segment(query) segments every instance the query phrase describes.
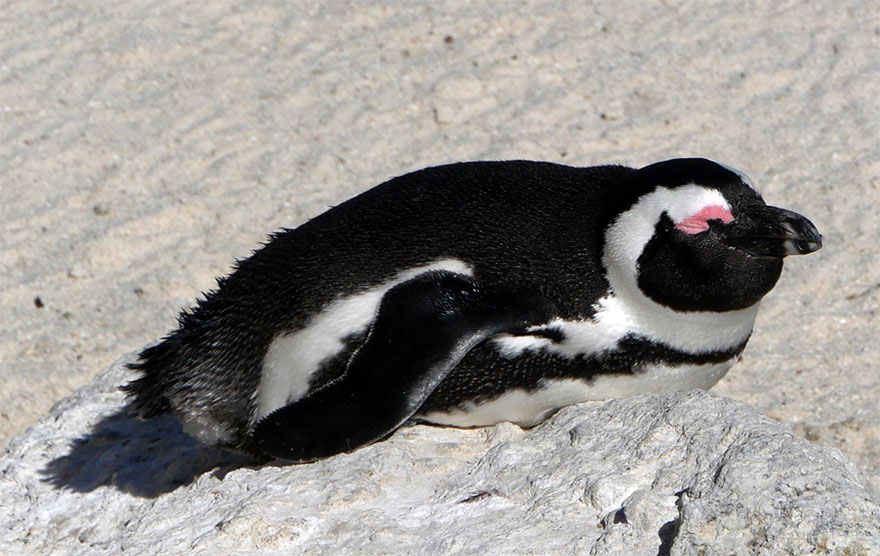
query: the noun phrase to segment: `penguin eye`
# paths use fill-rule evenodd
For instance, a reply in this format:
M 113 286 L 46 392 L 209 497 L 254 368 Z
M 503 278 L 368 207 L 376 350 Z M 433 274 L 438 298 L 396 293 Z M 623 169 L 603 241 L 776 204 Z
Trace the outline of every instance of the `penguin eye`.
M 725 207 L 718 205 L 704 206 L 700 211 L 681 221 L 675 224 L 675 228 L 689 235 L 697 234 L 709 230 L 709 220 L 721 220 L 725 225 L 735 219 L 730 210 Z

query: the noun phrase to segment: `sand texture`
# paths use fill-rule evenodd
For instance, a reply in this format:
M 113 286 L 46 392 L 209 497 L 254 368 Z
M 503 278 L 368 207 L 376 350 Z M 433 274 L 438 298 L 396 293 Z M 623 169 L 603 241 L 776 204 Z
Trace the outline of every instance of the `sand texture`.
M 425 166 L 460 160 L 528 158 L 582 165 L 613 163 L 640 165 L 675 156 L 708 156 L 749 173 L 769 202 L 807 215 L 825 235 L 824 250 L 789 261 L 779 285 L 766 299 L 746 355 L 714 392 L 747 402 L 810 440 L 840 448 L 880 486 L 880 347 L 877 312 L 880 307 L 880 29 L 878 1 L 834 2 L 486 2 L 193 2 L 137 1 L 0 2 L 0 446 L 46 413 L 53 402 L 92 380 L 115 359 L 164 335 L 174 324 L 175 316 L 275 228 L 292 227 L 386 178 Z

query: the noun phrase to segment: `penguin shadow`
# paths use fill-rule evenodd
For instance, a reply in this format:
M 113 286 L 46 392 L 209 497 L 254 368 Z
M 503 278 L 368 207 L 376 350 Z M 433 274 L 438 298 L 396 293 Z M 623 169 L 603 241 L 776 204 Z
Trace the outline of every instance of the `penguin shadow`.
M 263 463 L 245 455 L 203 445 L 183 432 L 181 425 L 175 417 L 168 415 L 144 421 L 132 416 L 124 409 L 105 417 L 93 426 L 89 433 L 73 441 L 71 451 L 49 462 L 41 472 L 44 480 L 56 487 L 82 493 L 90 492 L 102 486 L 110 486 L 139 497 L 153 498 L 191 483 L 205 473 L 212 472 L 221 479 L 230 471 L 244 467 L 261 467 Z

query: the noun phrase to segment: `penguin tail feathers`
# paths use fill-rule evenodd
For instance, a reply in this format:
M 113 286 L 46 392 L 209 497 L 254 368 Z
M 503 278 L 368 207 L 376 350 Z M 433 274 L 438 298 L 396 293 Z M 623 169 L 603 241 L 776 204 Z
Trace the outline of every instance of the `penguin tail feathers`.
M 167 389 L 163 379 L 163 371 L 174 358 L 173 347 L 167 340 L 144 349 L 140 354 L 138 362 L 127 364 L 127 368 L 140 372 L 140 377 L 119 388 L 126 393 L 129 399 L 128 411 L 142 418 L 146 419 L 162 415 L 171 412 L 172 408 L 166 394 Z

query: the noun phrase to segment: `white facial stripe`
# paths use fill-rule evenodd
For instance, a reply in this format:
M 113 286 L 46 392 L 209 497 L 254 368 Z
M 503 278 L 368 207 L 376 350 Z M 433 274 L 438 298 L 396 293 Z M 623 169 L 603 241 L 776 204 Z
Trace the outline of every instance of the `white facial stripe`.
M 558 408 L 579 402 L 626 397 L 647 393 L 662 394 L 697 388 L 709 389 L 726 374 L 734 360 L 716 364 L 671 366 L 660 365 L 652 366 L 637 374 L 627 375 L 600 375 L 588 382 L 576 379 L 543 380 L 538 390 L 530 392 L 520 389 L 512 390 L 493 400 L 480 404 L 467 404 L 465 408 L 447 412 L 433 412 L 418 418 L 429 422 L 457 426 L 485 426 L 504 421 L 511 421 L 525 427 L 536 425 Z
M 472 269 L 462 261 L 454 259 L 445 259 L 430 264 L 405 270 L 383 283 L 361 292 L 338 299 L 323 307 L 321 311 L 312 317 L 304 327 L 292 333 L 279 336 L 270 344 L 263 362 L 260 383 L 254 395 L 256 402 L 255 422 L 290 402 L 303 397 L 308 391 L 310 378 L 323 362 L 345 348 L 344 339 L 353 334 L 366 331 L 373 319 L 383 296 L 389 289 L 418 275 L 432 270 L 445 270 L 459 274 L 472 275 Z
M 715 205 L 730 210 L 728 202 L 719 191 L 696 185 L 687 185 L 673 189 L 660 188 L 644 196 L 633 206 L 619 216 L 606 232 L 605 259 L 610 255 L 617 262 L 627 268 L 631 268 L 635 276 L 636 261 L 645 246 L 654 234 L 655 226 L 665 211 L 673 222 L 679 222 L 697 213 L 705 207 Z
M 759 304 L 742 310 L 723 312 L 678 312 L 657 303 L 645 296 L 637 284 L 637 259 L 653 235 L 655 225 L 664 211 L 676 223 L 708 207 L 717 206 L 730 211 L 730 205 L 718 190 L 695 185 L 689 185 L 673 189 L 661 188 L 643 197 L 632 207 L 617 218 L 607 231 L 603 262 L 613 294 L 600 301 L 595 321 L 601 325 L 627 330 L 678 349 L 690 352 L 729 350 L 746 340 L 751 331 Z

